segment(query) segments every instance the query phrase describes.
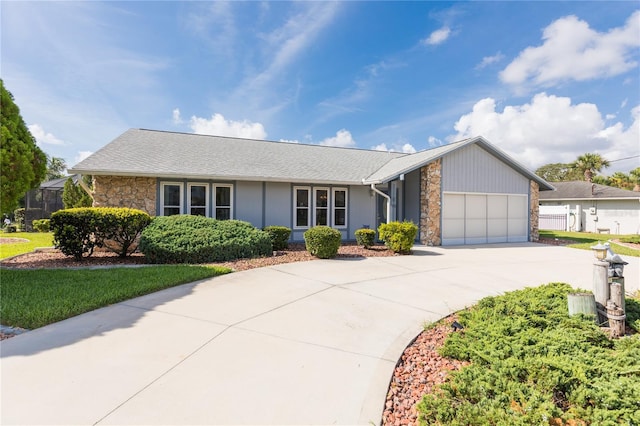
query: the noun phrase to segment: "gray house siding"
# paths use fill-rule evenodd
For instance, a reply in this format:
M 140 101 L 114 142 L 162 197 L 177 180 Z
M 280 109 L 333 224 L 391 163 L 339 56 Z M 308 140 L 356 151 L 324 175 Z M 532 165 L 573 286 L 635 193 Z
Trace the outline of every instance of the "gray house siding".
M 483 149 L 475 145 L 470 145 L 450 153 L 443 158 L 442 183 L 442 191 L 453 192 L 467 192 L 517 194 L 529 194 L 529 179 L 516 171 Z
M 262 214 L 263 206 L 263 191 L 261 182 L 256 182 L 238 181 L 235 185 L 236 202 L 235 203 L 235 217 L 241 220 L 248 221 L 258 228 L 262 228 L 267 225 L 264 223 L 265 215 Z
M 403 195 L 403 212 L 404 219 L 419 225 L 420 221 L 420 171 L 419 169 L 405 175 Z
M 349 189 L 349 199 L 348 230 L 349 234 L 347 238 L 351 240 L 355 239 L 355 230 L 368 226 L 371 229 L 376 229 L 376 212 L 375 201 L 376 197 L 370 193 L 370 188 L 366 186 L 351 186 Z
M 291 227 L 293 221 L 292 214 L 292 198 L 291 185 L 288 183 L 270 182 L 266 182 L 264 190 L 265 194 L 264 205 L 264 226 L 269 226 L 273 225 Z

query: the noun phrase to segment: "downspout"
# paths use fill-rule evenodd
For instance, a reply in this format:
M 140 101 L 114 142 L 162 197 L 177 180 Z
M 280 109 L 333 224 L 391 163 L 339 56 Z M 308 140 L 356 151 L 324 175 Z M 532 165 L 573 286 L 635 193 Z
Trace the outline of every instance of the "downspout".
M 83 190 L 89 195 L 93 202 L 94 200 L 94 198 L 91 190 L 84 181 L 82 175 L 77 175 L 79 176 L 78 181 L 78 183 Z
M 387 199 L 387 213 L 386 222 L 390 224 L 391 210 L 391 200 L 390 196 L 382 192 L 376 188 L 375 189 L 375 184 L 372 183 L 370 186 L 371 190 Z

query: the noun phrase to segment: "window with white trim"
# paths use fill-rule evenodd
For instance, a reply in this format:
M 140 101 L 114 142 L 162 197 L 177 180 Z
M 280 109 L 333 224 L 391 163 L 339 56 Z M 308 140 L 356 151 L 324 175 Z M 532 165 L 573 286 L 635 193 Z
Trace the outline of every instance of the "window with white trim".
M 220 220 L 228 220 L 233 218 L 233 185 L 227 184 L 213 184 L 214 198 L 214 218 Z
M 314 226 L 329 226 L 329 188 L 314 188 L 314 212 L 313 219 Z
M 294 228 L 308 228 L 310 225 L 310 195 L 311 191 L 310 187 L 294 187 Z
M 332 197 L 333 201 L 332 208 L 332 223 L 335 228 L 347 228 L 347 190 L 344 188 L 332 188 Z
M 169 182 L 161 182 L 160 199 L 160 214 L 163 216 L 167 216 L 181 214 L 183 210 L 183 186 L 181 183 Z
M 191 215 L 205 216 L 209 216 L 209 184 L 203 183 L 188 183 L 188 195 L 187 200 L 188 204 L 187 209 L 187 213 Z

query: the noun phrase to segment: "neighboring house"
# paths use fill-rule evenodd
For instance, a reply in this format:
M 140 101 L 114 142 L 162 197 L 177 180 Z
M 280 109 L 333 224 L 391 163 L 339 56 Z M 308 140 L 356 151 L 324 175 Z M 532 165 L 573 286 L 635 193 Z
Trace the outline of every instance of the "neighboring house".
M 303 241 L 303 232 L 315 225 L 327 225 L 341 231 L 345 240 L 353 240 L 355 230 L 365 227 L 376 229 L 381 223 L 393 220 L 414 221 L 419 227 L 418 242 L 429 245 L 468 244 L 538 240 L 538 192 L 554 188 L 482 138 L 469 139 L 413 154 L 397 153 L 147 130 L 132 128 L 70 170 L 74 173 L 93 175 L 93 205 L 140 208 L 152 215 L 194 214 L 223 219 L 245 220 L 260 228 L 271 224 L 292 228 L 292 241 Z
M 583 181 L 572 181 L 570 182 L 553 182 L 556 191 L 549 191 L 540 194 L 540 228 L 543 229 L 547 220 L 546 215 L 553 214 L 552 210 L 558 210 L 558 206 L 564 206 L 567 213 L 567 223 L 565 228 L 561 224 L 554 228 L 553 223 L 549 222 L 548 229 L 565 229 L 575 231 L 594 232 L 601 232 L 617 234 L 640 234 L 640 192 L 631 191 Z
M 77 183 L 79 176 L 74 175 L 55 179 L 41 183 L 38 188 L 28 191 L 25 198 L 25 225 L 27 230 L 32 230 L 32 222 L 37 219 L 50 218 L 51 214 L 56 211 L 64 208 L 63 199 L 64 185 L 69 178 L 73 179 L 74 183 Z

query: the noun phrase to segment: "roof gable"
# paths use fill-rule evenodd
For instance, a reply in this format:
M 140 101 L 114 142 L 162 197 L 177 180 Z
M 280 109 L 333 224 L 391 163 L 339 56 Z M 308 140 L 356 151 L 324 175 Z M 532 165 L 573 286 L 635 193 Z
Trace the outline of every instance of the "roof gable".
M 553 182 L 553 186 L 557 189 L 554 191 L 550 191 L 540 195 L 540 200 L 556 200 L 603 199 L 640 199 L 640 192 L 636 192 L 618 188 L 582 181 L 570 181 L 568 182 Z

